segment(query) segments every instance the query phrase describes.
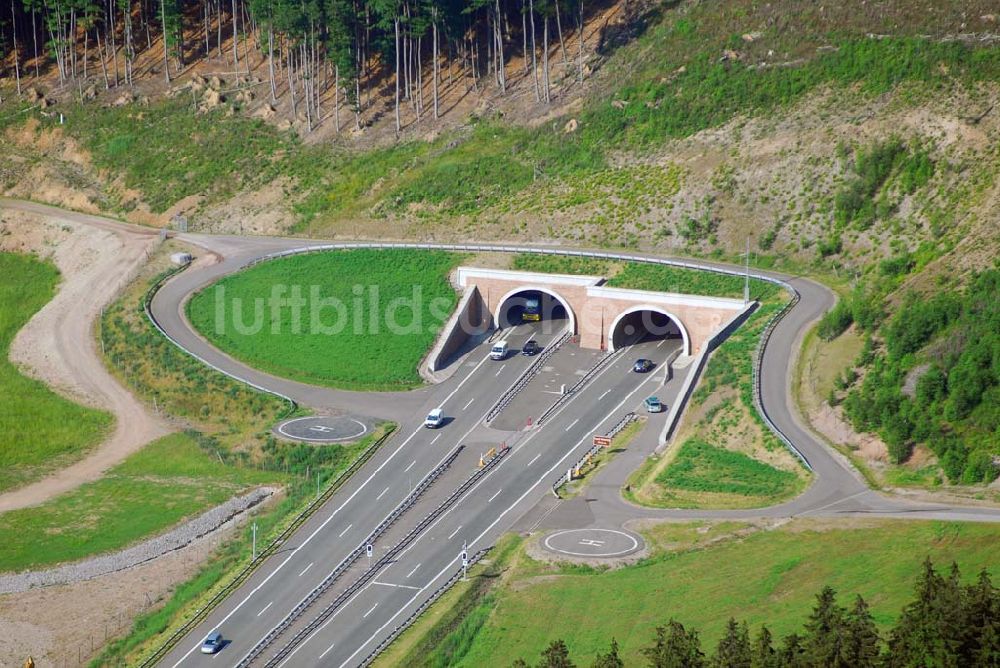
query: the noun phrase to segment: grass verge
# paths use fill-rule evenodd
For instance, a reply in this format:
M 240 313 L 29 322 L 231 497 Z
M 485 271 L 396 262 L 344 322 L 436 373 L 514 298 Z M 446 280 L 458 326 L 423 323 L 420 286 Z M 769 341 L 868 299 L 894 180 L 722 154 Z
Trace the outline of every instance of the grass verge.
M 0 253 L 0 312 L 0 394 L 4 405 L 0 415 L 0 491 L 8 490 L 35 480 L 78 459 L 105 436 L 113 423 L 113 417 L 108 413 L 79 405 L 56 394 L 43 383 L 22 375 L 9 360 L 9 348 L 17 332 L 54 296 L 59 279 L 59 272 L 52 264 L 30 256 L 11 253 Z
M 7 537 L 0 544 L 0 571 L 15 571 L 49 566 L 120 549 L 139 540 L 159 533 L 258 485 L 283 485 L 290 478 L 283 473 L 230 466 L 221 462 L 196 432 L 174 434 L 158 439 L 113 468 L 99 480 L 82 486 L 41 505 L 0 514 L 0 534 Z
M 845 597 L 861 594 L 871 605 L 876 622 L 883 631 L 896 620 L 902 606 L 910 600 L 913 582 L 926 555 L 941 565 L 955 561 L 968 579 L 983 567 L 996 577 L 1000 569 L 993 555 L 1000 528 L 995 525 L 905 521 L 860 521 L 851 526 L 815 520 L 798 520 L 764 531 L 738 524 L 662 524 L 644 532 L 655 553 L 639 564 L 610 571 L 583 567 L 541 564 L 519 551 L 503 577 L 503 585 L 491 591 L 492 607 L 459 659 L 451 661 L 450 666 L 509 665 L 518 658 L 533 659 L 555 638 L 566 640 L 577 664 L 585 664 L 599 651 L 605 651 L 610 638 L 618 639 L 626 666 L 644 663 L 638 649 L 648 644 L 655 627 L 673 617 L 701 631 L 704 647 L 711 647 L 721 637 L 727 617 L 745 618 L 753 629 L 765 622 L 777 638 L 797 630 L 814 604 L 816 592 L 825 584 L 833 587 Z M 425 634 L 429 641 L 422 651 L 428 657 L 445 644 Z M 444 600 L 429 610 L 428 615 L 441 614 Z
M 355 390 L 402 390 L 421 384 L 417 366 L 457 303 L 457 295 L 448 282 L 448 274 L 463 257 L 459 254 L 419 250 L 375 250 L 361 249 L 295 256 L 267 262 L 226 278 L 195 295 L 188 304 L 188 315 L 193 325 L 214 344 L 250 365 L 281 376 L 310 383 Z M 246 313 L 251 304 L 255 313 Z

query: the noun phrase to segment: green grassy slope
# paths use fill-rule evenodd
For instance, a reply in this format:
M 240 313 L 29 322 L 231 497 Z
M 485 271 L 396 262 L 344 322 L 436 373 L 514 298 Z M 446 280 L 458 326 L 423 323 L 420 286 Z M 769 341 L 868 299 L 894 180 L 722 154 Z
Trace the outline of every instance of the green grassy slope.
M 46 472 L 78 458 L 90 447 L 97 443 L 112 425 L 112 417 L 107 413 L 78 405 L 57 395 L 40 382 L 21 375 L 8 358 L 9 347 L 18 330 L 53 297 L 59 278 L 58 272 L 53 265 L 28 256 L 6 253 L 0 255 L 0 318 L 0 392 L 4 409 L 0 413 L 0 492 L 36 479 Z
M 777 638 L 798 630 L 815 601 L 815 594 L 828 583 L 846 600 L 859 593 L 871 604 L 875 620 L 884 629 L 896 620 L 903 605 L 911 599 L 913 582 L 926 555 L 942 566 L 956 560 L 968 580 L 984 567 L 996 578 L 1000 571 L 992 552 L 1000 530 L 992 525 L 909 522 L 878 522 L 859 528 L 836 528 L 799 521 L 785 527 L 712 543 L 714 539 L 732 532 L 737 528 L 724 525 L 707 531 L 692 525 L 663 525 L 652 532 L 653 542 L 679 551 L 659 554 L 637 565 L 606 573 L 575 567 L 547 567 L 523 556 L 503 587 L 493 591 L 485 624 L 477 631 L 457 666 L 508 665 L 518 657 L 532 660 L 555 638 L 566 640 L 574 660 L 584 664 L 615 637 L 621 646 L 626 665 L 640 665 L 639 648 L 649 644 L 654 627 L 673 617 L 701 633 L 704 647 L 714 647 L 729 616 L 747 620 L 753 629 L 765 622 Z
M 189 518 L 260 484 L 283 484 L 288 477 L 280 473 L 237 468 L 223 464 L 213 453 L 201 449 L 192 435 L 180 433 L 164 437 L 150 444 L 115 467 L 99 480 L 85 485 L 41 505 L 0 514 L 0 571 L 13 571 L 50 565 L 119 549 L 135 541 L 163 531 L 185 518 Z

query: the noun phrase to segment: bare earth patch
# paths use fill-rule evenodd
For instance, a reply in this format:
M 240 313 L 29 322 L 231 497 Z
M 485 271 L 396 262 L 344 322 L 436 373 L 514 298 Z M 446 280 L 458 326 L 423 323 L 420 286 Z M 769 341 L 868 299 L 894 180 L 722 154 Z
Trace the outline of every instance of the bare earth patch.
M 3 232 L 0 236 L 0 249 L 35 253 L 52 259 L 62 273 L 62 282 L 54 299 L 40 310 L 16 336 L 10 351 L 11 360 L 27 374 L 49 385 L 72 400 L 111 411 L 116 418 L 115 429 L 108 439 L 82 460 L 44 479 L 0 496 L 0 512 L 36 505 L 98 477 L 106 470 L 147 443 L 170 432 L 169 428 L 111 376 L 105 368 L 93 336 L 95 319 L 139 268 L 157 241 L 157 237 L 141 231 L 99 229 L 82 223 L 81 215 L 68 212 L 46 215 L 8 210 L 18 205 L 0 201 Z

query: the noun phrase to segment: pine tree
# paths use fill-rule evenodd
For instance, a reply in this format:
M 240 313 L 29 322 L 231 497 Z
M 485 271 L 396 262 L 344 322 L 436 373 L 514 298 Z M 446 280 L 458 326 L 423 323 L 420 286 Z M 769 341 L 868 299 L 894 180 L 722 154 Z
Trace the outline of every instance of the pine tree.
M 701 668 L 704 664 L 704 655 L 701 650 L 699 637 L 696 631 L 688 632 L 681 623 L 671 618 L 666 627 L 657 627 L 654 644 L 642 650 L 642 654 L 646 657 L 651 668 Z
M 717 668 L 750 668 L 752 663 L 751 656 L 752 655 L 748 629 L 745 623 L 739 625 L 734 618 L 730 618 L 727 624 L 725 635 L 719 642 L 711 664 Z
M 778 656 L 773 646 L 773 640 L 769 629 L 763 625 L 754 642 L 751 653 L 751 668 L 776 668 L 780 665 Z
M 841 650 L 841 661 L 843 665 L 859 668 L 868 668 L 878 665 L 880 638 L 868 606 L 861 596 L 857 596 L 854 606 L 846 616 L 844 623 Z
M 845 610 L 837 605 L 835 591 L 826 585 L 817 596 L 817 602 L 805 626 L 807 632 L 803 644 L 807 660 L 811 665 L 838 668 L 843 665 L 840 658 L 841 652 L 842 634 L 845 622 Z
M 778 664 L 784 668 L 803 668 L 810 665 L 808 661 L 803 643 L 803 639 L 797 634 L 794 633 L 784 638 L 781 649 L 778 653 Z
M 623 668 L 624 664 L 619 654 L 619 647 L 615 638 L 612 638 L 609 650 L 606 654 L 598 654 L 592 664 L 592 668 Z
M 538 668 L 574 668 L 574 663 L 570 660 L 568 649 L 564 641 L 560 639 L 551 642 L 549 646 L 542 652 L 542 660 Z
M 953 569 L 951 577 L 946 579 L 939 575 L 928 557 L 924 562 L 921 575 L 917 583 L 916 600 L 905 607 L 900 619 L 892 631 L 888 644 L 886 666 L 937 665 L 945 666 L 960 665 L 960 652 L 963 642 L 961 592 L 957 577 L 957 569 Z

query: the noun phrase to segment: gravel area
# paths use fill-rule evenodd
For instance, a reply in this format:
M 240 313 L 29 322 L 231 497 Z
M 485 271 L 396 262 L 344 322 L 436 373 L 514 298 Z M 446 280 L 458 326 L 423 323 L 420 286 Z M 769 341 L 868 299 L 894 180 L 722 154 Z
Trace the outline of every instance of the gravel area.
M 233 499 L 166 533 L 115 553 L 103 555 L 79 562 L 44 570 L 0 575 L 0 594 L 23 592 L 33 588 L 76 583 L 134 567 L 184 547 L 196 540 L 225 526 L 276 492 L 276 488 L 259 488 L 247 494 Z

